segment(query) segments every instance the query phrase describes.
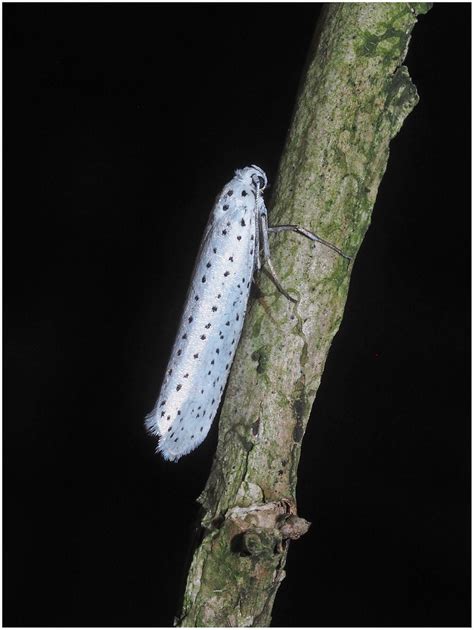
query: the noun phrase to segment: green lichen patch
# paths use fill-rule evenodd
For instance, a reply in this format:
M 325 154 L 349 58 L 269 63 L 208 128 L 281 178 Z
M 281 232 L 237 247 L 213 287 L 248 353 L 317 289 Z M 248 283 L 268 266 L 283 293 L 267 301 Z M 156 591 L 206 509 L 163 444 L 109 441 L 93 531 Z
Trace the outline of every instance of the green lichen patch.
M 251 356 L 252 360 L 257 363 L 256 370 L 259 375 L 265 374 L 268 362 L 270 355 L 270 345 L 263 345 L 253 352 Z

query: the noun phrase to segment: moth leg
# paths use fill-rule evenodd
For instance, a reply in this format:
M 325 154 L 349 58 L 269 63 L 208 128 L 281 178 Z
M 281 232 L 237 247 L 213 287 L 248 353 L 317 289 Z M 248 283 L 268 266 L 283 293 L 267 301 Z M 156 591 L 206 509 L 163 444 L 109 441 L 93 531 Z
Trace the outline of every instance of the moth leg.
M 338 248 L 334 245 L 323 239 L 312 232 L 304 228 L 297 225 L 279 225 L 281 226 L 268 227 L 267 230 L 268 233 L 276 233 L 286 231 L 292 231 L 300 234 L 304 236 L 313 241 L 318 242 L 326 246 L 334 251 L 340 255 L 344 258 L 348 260 L 352 260 L 352 258 L 344 253 Z
M 264 268 L 265 273 L 267 273 L 277 288 L 287 299 L 293 303 L 297 303 L 297 300 L 290 295 L 283 287 L 278 277 L 270 259 L 265 260 L 266 268 Z
M 268 237 L 269 229 L 267 223 L 267 217 L 265 205 L 262 204 L 263 209 L 260 213 L 260 226 L 262 234 L 263 260 L 263 264 L 267 267 L 265 270 L 281 293 L 291 302 L 295 303 L 298 301 L 289 295 L 287 291 L 283 287 L 278 277 L 271 261 Z
M 260 230 L 259 223 L 259 208 L 257 203 L 255 206 L 255 232 L 254 255 L 254 268 L 259 272 L 261 268 L 260 251 L 260 241 L 259 234 Z

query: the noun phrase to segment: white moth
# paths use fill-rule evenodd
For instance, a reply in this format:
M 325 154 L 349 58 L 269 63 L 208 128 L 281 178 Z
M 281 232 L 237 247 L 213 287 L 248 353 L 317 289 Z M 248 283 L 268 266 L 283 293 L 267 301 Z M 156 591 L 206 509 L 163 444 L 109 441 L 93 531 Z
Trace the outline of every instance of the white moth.
M 267 185 L 267 177 L 262 169 L 253 165 L 234 172 L 235 176 L 223 189 L 216 201 L 204 234 L 193 273 L 177 335 L 156 405 L 146 419 L 146 427 L 151 434 L 159 437 L 158 450 L 166 460 L 176 461 L 197 447 L 206 437 L 217 411 L 242 331 L 253 274 L 260 269 L 260 240 L 264 260 L 277 286 L 290 300 L 295 301 L 283 289 L 275 274 L 270 258 L 268 233 L 292 230 L 328 246 L 347 258 L 340 250 L 300 226 L 288 225 L 271 228 L 267 226 L 267 211 L 261 193 Z

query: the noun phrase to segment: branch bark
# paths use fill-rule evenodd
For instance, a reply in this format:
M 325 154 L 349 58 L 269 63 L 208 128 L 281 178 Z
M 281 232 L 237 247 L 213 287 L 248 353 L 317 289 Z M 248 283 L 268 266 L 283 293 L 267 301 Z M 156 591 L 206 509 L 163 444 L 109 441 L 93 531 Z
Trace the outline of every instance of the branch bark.
M 272 259 L 286 289 L 299 300 L 293 305 L 278 292 L 266 276 L 258 279 L 264 297 L 252 301 L 232 371 L 219 424 L 219 441 L 209 480 L 199 500 L 202 506 L 202 538 L 190 566 L 181 612 L 176 626 L 269 626 L 274 598 L 283 578 L 289 541 L 303 535 L 310 524 L 297 516 L 295 493 L 301 443 L 332 340 L 340 325 L 348 289 L 351 269 L 346 260 L 321 245 L 311 243 L 292 233 L 272 234 Z M 271 224 L 298 224 L 310 229 L 354 257 L 368 227 L 377 192 L 389 155 L 389 145 L 419 98 L 403 63 L 417 15 L 430 9 L 429 3 L 351 3 L 325 5 L 313 40 L 275 188 L 270 219 Z

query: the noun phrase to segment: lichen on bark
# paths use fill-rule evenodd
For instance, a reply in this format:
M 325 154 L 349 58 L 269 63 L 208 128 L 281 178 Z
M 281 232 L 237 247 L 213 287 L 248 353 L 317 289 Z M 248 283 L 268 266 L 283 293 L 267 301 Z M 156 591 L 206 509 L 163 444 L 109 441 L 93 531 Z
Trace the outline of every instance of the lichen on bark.
M 192 627 L 225 626 L 269 626 L 274 598 L 282 580 L 289 542 L 306 531 L 306 522 L 297 515 L 295 493 L 301 444 L 330 346 L 342 318 L 352 265 L 332 251 L 290 232 L 271 236 L 272 258 L 284 286 L 297 300 L 296 305 L 288 301 L 263 274 L 258 278 L 262 296 L 252 301 L 230 377 L 219 425 L 219 441 L 209 480 L 199 499 L 202 507 L 202 535 L 191 562 L 183 603 L 176 625 Z M 301 224 L 355 257 L 370 222 L 379 184 L 386 168 L 390 143 L 419 99 L 403 63 L 417 15 L 429 10 L 429 3 L 350 3 L 325 5 L 313 39 L 270 206 L 270 224 Z

